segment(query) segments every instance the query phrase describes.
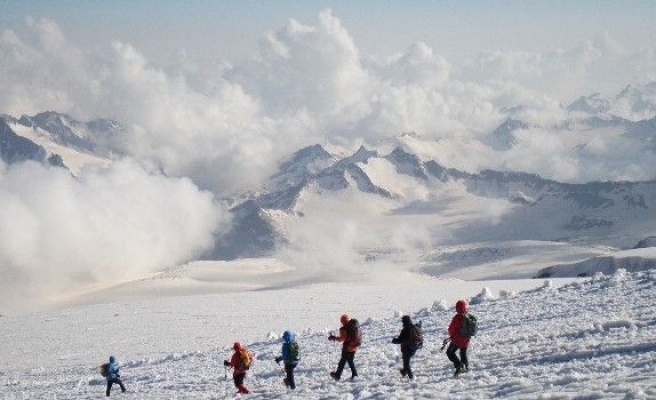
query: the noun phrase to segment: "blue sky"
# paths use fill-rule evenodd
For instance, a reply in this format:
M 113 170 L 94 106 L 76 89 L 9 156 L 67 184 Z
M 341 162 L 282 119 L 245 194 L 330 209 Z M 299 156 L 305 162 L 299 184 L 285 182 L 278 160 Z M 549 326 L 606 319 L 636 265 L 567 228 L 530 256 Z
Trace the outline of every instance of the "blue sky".
M 15 1 L 1 0 L 0 5 L 0 27 L 18 29 L 27 16 L 54 19 L 70 40 L 84 47 L 118 40 L 133 44 L 152 60 L 164 62 L 184 48 L 187 53 L 199 59 L 235 61 L 253 55 L 257 50 L 257 41 L 265 32 L 280 29 L 291 17 L 305 24 L 313 23 L 321 10 L 330 8 L 349 31 L 362 53 L 369 55 L 385 55 L 402 51 L 414 42 L 423 41 L 450 60 L 477 52 L 501 50 L 531 51 L 564 48 L 596 36 L 607 34 L 629 48 L 647 47 L 656 35 L 656 4 L 652 1 L 435 1 L 419 0 L 397 1 L 220 1 L 204 0 L 174 1 L 130 1 L 126 0 L 96 1 L 65 0 L 53 1 Z

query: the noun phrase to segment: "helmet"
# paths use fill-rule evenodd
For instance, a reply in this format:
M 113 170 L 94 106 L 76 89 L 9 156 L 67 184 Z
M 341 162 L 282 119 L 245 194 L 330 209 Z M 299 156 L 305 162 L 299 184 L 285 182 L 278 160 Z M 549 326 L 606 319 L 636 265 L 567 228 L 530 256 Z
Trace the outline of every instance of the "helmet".
M 290 331 L 285 331 L 282 336 L 284 342 L 290 342 L 293 340 L 294 336 L 292 332 Z
M 346 325 L 349 322 L 350 318 L 347 314 L 343 314 L 340 318 L 340 323 L 341 321 L 342 325 Z
M 468 305 L 466 301 L 464 300 L 460 300 L 458 301 L 457 301 L 455 306 L 457 313 L 466 313 L 467 311 Z
M 114 356 L 110 356 L 109 358 L 109 362 L 112 363 L 116 362 L 115 361 L 115 357 Z
M 237 351 L 237 350 L 241 349 L 242 346 L 241 346 L 240 342 L 235 342 L 233 345 L 233 350 Z
M 409 325 L 411 323 L 411 319 L 409 315 L 404 315 L 401 320 L 404 326 L 405 325 Z

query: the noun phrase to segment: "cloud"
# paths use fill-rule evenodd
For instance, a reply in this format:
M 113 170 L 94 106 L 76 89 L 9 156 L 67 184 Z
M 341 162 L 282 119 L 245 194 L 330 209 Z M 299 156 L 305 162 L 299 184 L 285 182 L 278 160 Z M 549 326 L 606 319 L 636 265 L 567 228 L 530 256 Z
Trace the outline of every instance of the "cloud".
M 436 160 L 446 166 L 474 172 L 484 168 L 521 170 L 564 181 L 653 178 L 654 153 L 616 135 L 602 135 L 583 145 L 577 132 L 553 127 L 568 117 L 563 105 L 581 95 L 597 92 L 615 93 L 628 84 L 656 81 L 656 57 L 653 47 L 631 52 L 607 34 L 569 48 L 544 51 L 492 51 L 470 56 L 466 61 L 454 63 L 420 40 L 398 53 L 375 59 L 361 53 L 349 31 L 329 9 L 307 24 L 293 19 L 277 30 L 263 33 L 258 54 L 242 62 L 199 63 L 180 51 L 180 65 L 155 66 L 139 48 L 124 40 L 81 49 L 50 19 L 27 19 L 23 30 L 0 32 L 0 112 L 17 116 L 50 110 L 66 112 L 83 121 L 101 117 L 116 119 L 125 129 L 110 139 L 112 148 L 136 161 L 118 161 L 106 170 L 85 170 L 75 179 L 65 171 L 29 163 L 15 166 L 0 165 L 0 264 L 2 304 L 37 293 L 47 296 L 72 288 L 73 282 L 108 282 L 136 277 L 165 266 L 191 259 L 212 245 L 215 236 L 229 226 L 227 211 L 212 199 L 254 192 L 275 171 L 279 160 L 305 145 L 329 142 L 349 149 L 362 144 L 380 144 L 411 130 L 436 148 Z M 320 273 L 336 266 L 360 265 L 367 248 L 420 248 L 435 235 L 414 226 L 379 221 L 379 212 L 360 198 L 336 198 L 305 212 L 305 217 L 292 222 L 288 233 L 293 245 L 284 256 L 300 266 L 309 261 Z M 628 90 L 613 106 L 619 115 L 632 119 L 653 118 L 654 92 Z M 517 145 L 509 151 L 495 152 L 482 140 L 510 115 L 529 124 L 530 128 L 516 132 Z M 344 214 L 342 205 L 348 202 L 354 212 Z
M 116 162 L 106 169 L 85 169 L 77 179 L 64 170 L 29 162 L 7 167 L 0 177 L 0 267 L 0 309 L 12 308 L 16 299 L 26 299 L 24 307 L 48 301 L 51 295 L 73 292 L 84 284 L 111 284 L 120 281 L 138 278 L 167 266 L 189 261 L 214 245 L 214 237 L 229 227 L 229 217 L 224 207 L 214 201 L 210 193 L 201 191 L 187 178 L 170 178 L 150 171 L 134 161 L 124 160 Z
M 3 88 L 3 93 L 0 97 L 0 109 L 7 113 L 14 114 L 30 113 L 48 110 L 80 110 L 86 102 L 94 102 L 95 68 L 81 50 L 68 44 L 58 25 L 52 20 L 27 18 L 26 23 L 27 29 L 26 40 L 13 31 L 5 30 L 0 36 L 0 84 Z
M 554 49 L 546 51 L 523 52 L 515 51 L 495 51 L 485 52 L 468 57 L 455 75 L 457 79 L 484 83 L 490 81 L 502 81 L 513 82 L 526 88 L 549 96 L 562 102 L 567 103 L 582 95 L 601 92 L 608 95 L 617 93 L 621 88 L 630 83 L 644 83 L 654 80 L 654 64 L 653 50 L 642 49 L 637 51 L 630 51 L 608 34 L 605 33 L 568 49 Z
M 397 203 L 369 194 L 350 189 L 337 192 L 324 192 L 315 188 L 311 188 L 303 193 L 303 203 L 297 207 L 303 214 L 302 218 L 289 219 L 285 227 L 285 232 L 291 244 L 278 250 L 277 257 L 304 272 L 310 272 L 317 280 L 332 281 L 352 281 L 356 279 L 362 279 L 373 271 L 374 276 L 389 267 L 398 272 L 392 265 L 395 259 L 416 261 L 430 242 L 430 234 L 426 225 L 401 217 L 391 217 L 381 218 L 381 214 L 391 211 Z M 320 196 L 320 201 L 315 201 L 314 196 Z
M 344 24 L 329 10 L 324 10 L 312 24 L 291 20 L 277 31 L 263 33 L 259 53 L 249 60 L 237 63 L 197 64 L 182 52 L 178 68 L 153 65 L 136 47 L 126 42 L 115 42 L 105 48 L 79 49 L 61 31 L 54 20 L 28 19 L 24 32 L 4 31 L 0 37 L 0 111 L 15 115 L 51 110 L 67 112 L 81 119 L 107 117 L 116 119 L 126 128 L 115 139 L 113 146 L 136 159 L 153 161 L 169 176 L 189 177 L 200 187 L 223 197 L 255 188 L 275 170 L 280 159 L 302 146 L 327 141 L 353 147 L 365 142 L 378 143 L 403 132 L 414 131 L 429 139 L 465 142 L 488 134 L 507 117 L 505 109 L 522 106 L 513 116 L 544 127 L 564 118 L 563 103 L 581 95 L 623 87 L 628 83 L 652 79 L 656 64 L 653 49 L 630 51 L 606 34 L 568 49 L 557 49 L 541 52 L 495 51 L 474 55 L 455 65 L 422 41 L 410 44 L 404 52 L 373 60 L 362 54 Z M 478 164 L 489 155 L 480 153 L 466 157 L 470 171 L 487 165 Z M 648 116 L 649 107 L 638 113 L 627 109 L 624 114 Z

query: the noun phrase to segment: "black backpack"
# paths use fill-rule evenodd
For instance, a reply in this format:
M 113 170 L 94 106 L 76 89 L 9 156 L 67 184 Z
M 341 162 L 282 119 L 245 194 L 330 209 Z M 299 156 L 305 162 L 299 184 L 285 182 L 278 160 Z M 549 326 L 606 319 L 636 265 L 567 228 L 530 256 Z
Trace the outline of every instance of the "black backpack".
M 347 338 L 345 343 L 351 346 L 360 346 L 362 337 L 359 321 L 356 319 L 351 319 L 346 326 Z
M 106 377 L 109 375 L 109 363 L 105 363 L 100 366 L 100 372 L 101 376 Z

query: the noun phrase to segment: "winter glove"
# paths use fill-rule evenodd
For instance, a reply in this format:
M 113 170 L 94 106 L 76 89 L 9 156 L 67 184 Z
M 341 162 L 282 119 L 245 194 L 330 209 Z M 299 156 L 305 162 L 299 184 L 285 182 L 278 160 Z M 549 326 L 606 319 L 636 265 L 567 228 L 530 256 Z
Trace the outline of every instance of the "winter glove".
M 337 340 L 337 337 L 331 334 L 331 336 L 330 334 L 328 338 L 330 341 L 334 341 Z
M 280 364 L 281 360 L 282 362 L 282 357 L 276 357 L 275 360 L 276 363 Z
M 230 362 L 226 360 L 224 360 L 224 366 L 230 366 Z
M 393 338 L 392 341 L 393 344 L 399 344 L 400 342 L 398 338 Z

